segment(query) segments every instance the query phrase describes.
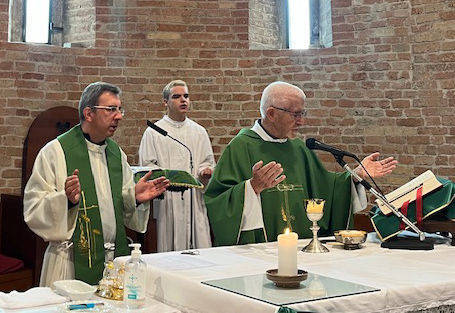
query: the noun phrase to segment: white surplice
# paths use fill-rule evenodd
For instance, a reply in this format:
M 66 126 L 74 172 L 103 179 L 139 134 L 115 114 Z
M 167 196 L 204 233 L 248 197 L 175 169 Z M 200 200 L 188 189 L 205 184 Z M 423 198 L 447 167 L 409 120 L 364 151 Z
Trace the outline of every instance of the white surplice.
M 139 150 L 139 162 L 141 166 L 147 166 L 164 169 L 181 170 L 188 172 L 197 178 L 202 169 L 215 166 L 213 152 L 207 132 L 203 127 L 187 117 L 183 122 L 174 121 L 166 115 L 155 124 L 167 131 L 169 135 L 184 143 L 191 150 L 193 157 L 193 171 L 190 170 L 190 159 L 188 150 L 184 147 L 170 138 L 160 134 L 150 128 L 146 129 L 142 138 Z M 159 252 L 184 250 L 189 248 L 191 228 L 190 221 L 190 190 L 193 192 L 193 216 L 194 220 L 193 235 L 194 248 L 205 248 L 211 246 L 210 231 L 202 189 L 190 189 L 183 193 L 166 191 L 164 195 L 164 200 L 153 200 L 153 214 L 157 221 L 158 242 L 157 247 Z
M 77 205 L 68 209 L 68 199 L 65 194 L 64 187 L 67 176 L 67 170 L 64 152 L 58 140 L 56 139 L 47 144 L 39 153 L 36 158 L 32 174 L 26 186 L 24 194 L 24 219 L 32 231 L 49 243 L 44 256 L 40 282 L 40 286 L 51 286 L 54 281 L 65 279 L 74 279 L 74 273 L 72 237 L 76 224 L 77 212 Z M 86 140 L 90 162 L 96 190 L 101 219 L 105 245 L 111 243 L 115 244 L 116 230 L 116 224 L 105 151 L 106 145 L 96 145 Z M 122 184 L 122 193 L 124 204 L 124 222 L 127 227 L 140 232 L 145 232 L 149 216 L 149 204 L 144 204 L 136 208 L 135 195 L 135 186 L 132 173 L 127 161 L 125 153 L 121 150 L 123 179 Z M 113 252 L 106 252 L 106 259 L 113 259 Z

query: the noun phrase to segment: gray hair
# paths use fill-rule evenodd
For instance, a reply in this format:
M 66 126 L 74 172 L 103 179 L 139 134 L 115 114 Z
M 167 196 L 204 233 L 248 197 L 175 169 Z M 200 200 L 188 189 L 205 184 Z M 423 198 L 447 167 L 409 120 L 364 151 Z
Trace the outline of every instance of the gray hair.
M 95 82 L 90 84 L 86 87 L 82 93 L 79 103 L 79 117 L 81 122 L 86 120 L 84 116 L 83 111 L 86 107 L 93 108 L 98 104 L 98 100 L 101 95 L 105 92 L 110 92 L 116 95 L 121 95 L 121 89 L 115 85 L 109 83 L 103 82 Z
M 294 85 L 285 82 L 279 81 L 275 81 L 277 82 L 270 83 L 263 91 L 260 102 L 260 110 L 262 120 L 266 117 L 266 110 L 271 106 L 275 106 L 282 98 L 283 94 L 288 93 L 293 91 L 299 93 L 301 93 L 304 100 L 306 97 L 305 93 L 298 87 Z
M 188 88 L 188 87 L 185 81 L 181 80 L 174 80 L 170 82 L 163 88 L 163 99 L 168 100 L 171 92 L 171 89 L 176 86 L 183 86 Z

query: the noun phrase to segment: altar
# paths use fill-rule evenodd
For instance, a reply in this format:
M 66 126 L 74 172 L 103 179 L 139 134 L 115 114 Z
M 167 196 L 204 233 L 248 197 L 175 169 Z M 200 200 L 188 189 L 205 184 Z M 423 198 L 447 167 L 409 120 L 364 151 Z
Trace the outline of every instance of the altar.
M 400 313 L 455 304 L 455 250 L 449 242 L 435 245 L 435 250 L 426 251 L 390 250 L 381 248 L 375 234 L 371 233 L 362 248 L 357 250 L 346 250 L 339 246 L 328 245 L 330 252 L 317 254 L 298 252 L 298 268 L 309 272 L 313 278 L 303 282 L 299 290 L 308 296 L 304 300 L 282 305 L 298 311 L 327 312 L 377 312 Z M 268 269 L 277 268 L 277 242 L 270 243 L 200 249 L 198 256 L 173 252 L 144 255 L 144 259 L 148 264 L 147 291 L 150 296 L 184 312 L 220 312 L 277 312 L 280 307 L 273 302 L 257 299 L 264 296 L 264 292 L 257 292 L 258 286 L 270 286 L 270 282 L 262 277 Z M 319 282 L 315 288 L 310 283 L 318 276 L 320 281 L 328 278 L 354 285 L 366 286 L 367 290 L 358 293 L 334 296 Z M 224 289 L 223 284 L 233 279 L 242 284 L 237 293 L 230 287 Z M 309 240 L 299 240 L 299 250 L 307 244 Z M 272 291 L 273 297 L 281 297 L 279 291 Z M 259 297 L 243 295 L 248 292 Z M 124 262 L 127 258 L 120 258 L 116 261 Z M 309 299 L 308 294 L 317 296 Z

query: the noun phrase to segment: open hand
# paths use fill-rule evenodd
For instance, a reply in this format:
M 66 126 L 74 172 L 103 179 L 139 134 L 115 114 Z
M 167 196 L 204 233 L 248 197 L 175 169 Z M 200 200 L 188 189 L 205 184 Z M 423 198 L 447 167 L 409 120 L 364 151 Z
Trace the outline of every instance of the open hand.
M 361 163 L 366 169 L 370 173 L 371 177 L 376 178 L 384 176 L 392 172 L 395 168 L 398 161 L 391 157 L 386 158 L 379 161 L 380 152 L 376 152 L 364 158 Z M 363 179 L 366 179 L 368 176 L 361 166 L 358 166 L 355 170 L 358 175 Z
M 271 188 L 283 181 L 286 177 L 285 175 L 281 175 L 283 169 L 280 164 L 273 161 L 263 166 L 263 162 L 262 160 L 253 165 L 252 171 L 253 176 L 250 181 L 251 185 L 254 190 L 256 194 L 260 194 L 264 189 Z
M 135 193 L 136 201 L 140 203 L 148 201 L 155 198 L 164 192 L 168 188 L 170 184 L 169 180 L 162 176 L 158 178 L 152 180 L 148 180 L 153 172 L 149 171 L 148 173 L 141 178 L 138 182 L 135 187 Z

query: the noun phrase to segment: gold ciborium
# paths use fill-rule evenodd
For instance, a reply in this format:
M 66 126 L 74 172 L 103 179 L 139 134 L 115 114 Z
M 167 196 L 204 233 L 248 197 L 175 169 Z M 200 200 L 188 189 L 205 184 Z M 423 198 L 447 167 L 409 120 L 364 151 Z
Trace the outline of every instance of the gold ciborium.
M 307 246 L 302 249 L 303 252 L 318 253 L 329 252 L 329 250 L 318 240 L 317 233 L 320 228 L 317 223 L 323 216 L 323 209 L 325 200 L 321 199 L 304 199 L 304 206 L 308 219 L 314 224 L 310 228 L 313 233 L 313 238 Z

